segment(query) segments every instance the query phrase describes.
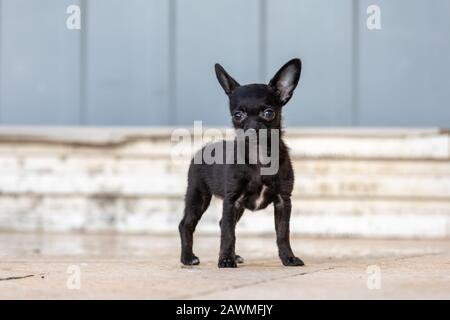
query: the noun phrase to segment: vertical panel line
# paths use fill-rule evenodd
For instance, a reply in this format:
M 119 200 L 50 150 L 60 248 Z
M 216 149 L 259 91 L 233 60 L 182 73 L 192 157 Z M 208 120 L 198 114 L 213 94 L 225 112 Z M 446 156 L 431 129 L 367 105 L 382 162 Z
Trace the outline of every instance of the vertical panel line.
M 87 24 L 88 20 L 87 15 L 88 11 L 87 4 L 86 0 L 80 0 L 81 12 L 81 21 L 80 44 L 79 53 L 80 57 L 79 66 L 79 87 L 80 93 L 79 104 L 79 125 L 86 125 L 87 123 L 87 72 Z
M 259 79 L 264 83 L 268 80 L 264 78 L 268 75 L 266 74 L 267 62 L 267 0 L 260 0 L 259 3 L 259 49 Z
M 178 122 L 177 115 L 177 83 L 176 74 L 177 76 L 176 53 L 177 48 L 176 45 L 176 30 L 177 26 L 176 21 L 176 14 L 177 0 L 169 0 L 169 6 L 168 29 L 168 51 L 169 56 L 168 63 L 168 86 L 167 90 L 168 98 L 168 125 L 174 125 Z
M 360 80 L 359 76 L 360 60 L 360 22 L 359 17 L 360 9 L 359 0 L 353 0 L 352 35 L 352 113 L 351 122 L 352 126 L 359 126 L 360 111 L 360 107 L 359 105 L 360 101 L 359 94 L 360 86 L 359 82 Z

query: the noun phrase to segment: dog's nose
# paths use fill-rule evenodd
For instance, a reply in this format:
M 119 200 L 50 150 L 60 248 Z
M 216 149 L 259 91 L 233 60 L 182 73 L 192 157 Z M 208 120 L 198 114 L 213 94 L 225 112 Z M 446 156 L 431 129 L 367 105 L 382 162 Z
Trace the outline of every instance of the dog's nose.
M 260 123 L 254 120 L 250 120 L 245 123 L 244 130 L 251 130 L 258 131 L 260 128 Z

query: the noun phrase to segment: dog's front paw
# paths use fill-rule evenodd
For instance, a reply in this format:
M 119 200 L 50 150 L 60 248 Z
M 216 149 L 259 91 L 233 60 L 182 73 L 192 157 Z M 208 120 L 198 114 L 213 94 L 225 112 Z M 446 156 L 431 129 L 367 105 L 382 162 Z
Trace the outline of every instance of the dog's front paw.
M 282 262 L 284 266 L 304 266 L 304 263 L 301 259 L 294 256 L 290 257 L 281 258 Z
M 219 268 L 236 268 L 237 266 L 236 260 L 232 258 L 219 258 L 218 265 Z
M 198 257 L 194 255 L 190 257 L 182 257 L 181 259 L 181 263 L 184 265 L 190 266 L 195 265 L 199 265 L 200 263 L 200 261 Z

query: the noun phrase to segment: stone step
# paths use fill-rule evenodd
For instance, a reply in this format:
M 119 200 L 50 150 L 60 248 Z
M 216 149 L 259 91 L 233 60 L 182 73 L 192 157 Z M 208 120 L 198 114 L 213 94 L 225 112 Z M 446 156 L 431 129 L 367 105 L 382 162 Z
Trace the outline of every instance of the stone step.
M 189 163 L 180 164 L 166 159 L 111 157 L 107 155 L 83 155 L 78 154 L 62 156 L 52 155 L 39 156 L 33 155 L 20 155 L 22 156 L 0 154 L 0 175 L 23 172 L 27 174 L 40 175 L 53 172 L 66 172 L 73 175 L 80 174 L 94 175 L 109 174 L 125 175 L 160 174 L 173 174 L 186 175 Z M 359 174 L 397 176 L 405 175 L 426 176 L 450 176 L 450 161 L 416 160 L 401 160 L 355 159 L 316 159 L 294 158 L 292 162 L 296 174 L 309 175 L 355 175 Z
M 124 197 L 102 194 L 88 197 L 84 196 L 24 195 L 1 195 L 0 200 L 0 225 L 2 230 L 60 232 L 66 231 L 148 233 L 176 233 L 178 224 L 182 217 L 183 207 L 182 197 L 168 198 Z M 350 199 L 318 199 L 294 199 L 291 224 L 292 233 L 302 235 L 327 236 L 339 236 L 417 238 L 450 238 L 450 201 L 417 201 Z M 244 234 L 273 234 L 274 226 L 273 210 L 269 208 L 256 212 L 247 211 L 239 224 L 238 231 Z M 218 233 L 221 210 L 221 200 L 213 199 L 210 207 L 204 215 L 197 229 L 198 233 Z
M 182 196 L 186 189 L 186 178 L 173 175 L 166 175 L 152 176 L 147 178 L 138 176 L 132 177 L 126 175 L 104 176 L 93 177 L 86 175 L 56 174 L 36 176 L 30 175 L 19 176 L 10 174 L 1 176 L 0 192 L 4 194 L 19 194 L 23 193 L 42 194 L 61 194 L 66 195 L 77 194 L 89 196 L 99 194 L 115 194 L 119 196 Z M 353 197 L 396 198 L 414 199 L 419 198 L 424 200 L 433 199 L 450 200 L 450 179 L 445 177 L 371 176 L 358 175 L 350 176 L 305 176 L 300 174 L 296 176 L 293 194 L 294 197 L 342 197 L 349 198 Z
M 285 136 L 293 157 L 372 159 L 423 159 L 450 160 L 450 137 L 447 131 L 432 129 L 345 129 L 309 130 L 289 129 Z M 13 154 L 18 156 L 29 154 L 40 155 L 57 154 L 62 156 L 70 154 L 99 154 L 118 157 L 122 156 L 164 158 L 171 158 L 173 147 L 178 143 L 170 141 L 174 128 L 146 129 L 90 128 L 3 128 L 0 131 L 0 154 Z M 198 139 L 196 144 L 193 137 L 182 145 L 188 145 L 193 147 L 183 149 L 193 152 L 212 139 L 212 135 L 205 134 L 203 140 Z
M 26 157 L 19 159 L 9 156 L 7 158 L 0 156 L 0 192 L 12 194 L 28 193 L 41 194 L 84 194 L 88 195 L 105 193 L 129 196 L 182 196 L 186 190 L 187 172 L 187 165 L 172 165 L 170 161 L 137 159 L 112 159 L 108 157 L 96 158 L 70 157 L 63 159 L 55 157 Z M 295 175 L 294 197 L 369 197 L 439 199 L 450 200 L 450 162 L 403 161 L 399 162 L 386 161 L 294 160 Z

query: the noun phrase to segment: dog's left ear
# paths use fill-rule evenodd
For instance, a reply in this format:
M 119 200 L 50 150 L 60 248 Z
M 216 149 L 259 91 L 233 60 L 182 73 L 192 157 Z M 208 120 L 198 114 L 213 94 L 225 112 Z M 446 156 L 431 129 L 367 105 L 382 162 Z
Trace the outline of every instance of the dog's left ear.
M 275 89 L 282 105 L 285 105 L 289 101 L 292 96 L 293 92 L 297 85 L 300 77 L 301 69 L 301 60 L 297 58 L 291 60 L 284 65 L 269 82 L 269 86 Z

